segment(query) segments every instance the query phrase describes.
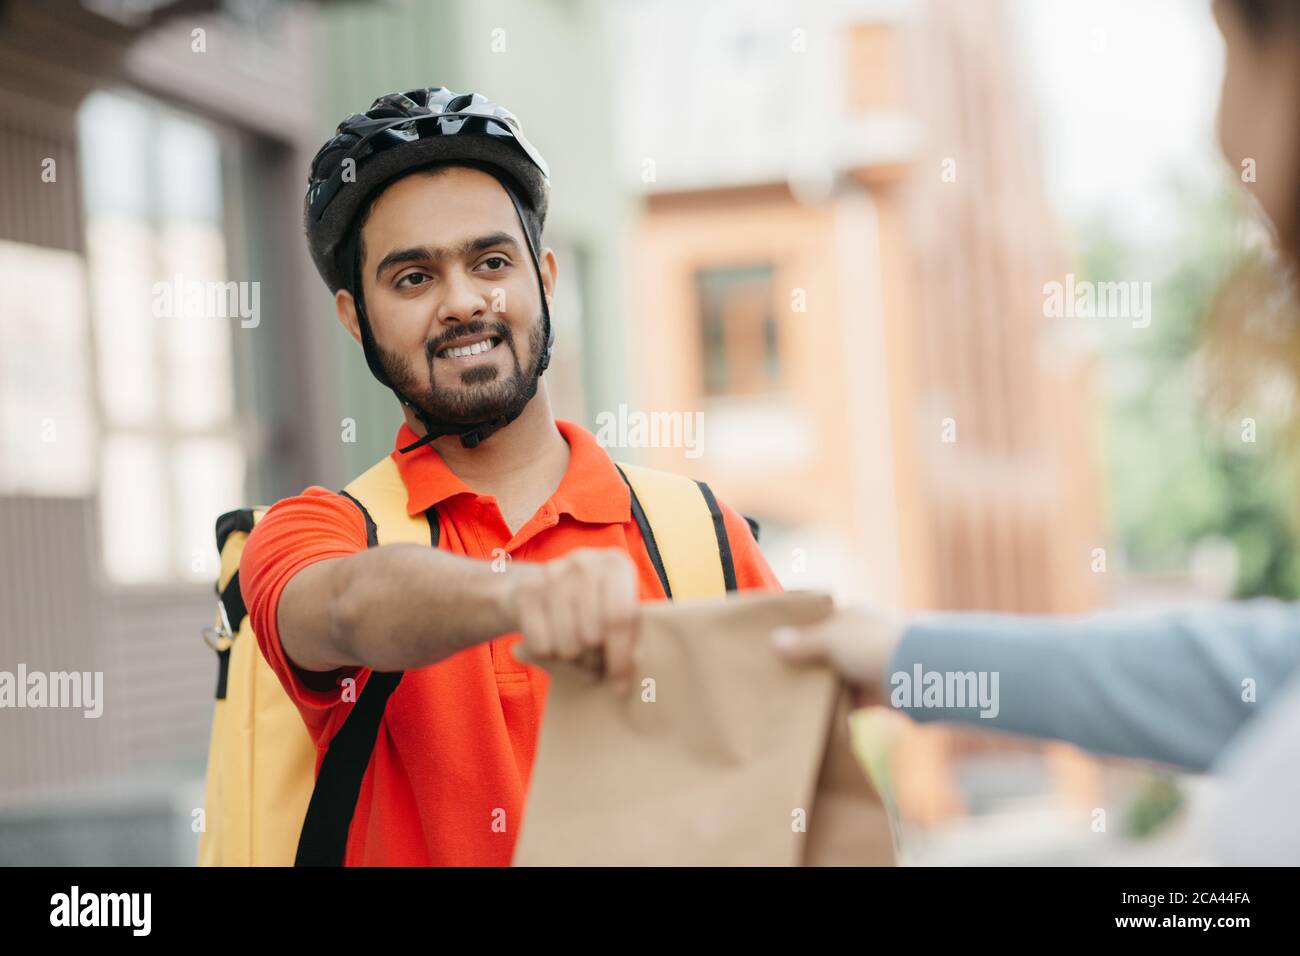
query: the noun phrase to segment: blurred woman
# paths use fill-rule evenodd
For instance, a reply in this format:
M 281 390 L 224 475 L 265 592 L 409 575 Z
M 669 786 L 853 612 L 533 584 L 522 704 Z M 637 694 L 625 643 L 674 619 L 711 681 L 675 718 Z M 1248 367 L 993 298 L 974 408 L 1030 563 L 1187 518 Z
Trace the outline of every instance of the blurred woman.
M 1253 601 L 1141 614 L 1110 613 L 1074 618 L 952 613 L 898 617 L 863 607 L 844 609 L 818 627 L 774 633 L 774 645 L 793 663 L 830 662 L 858 689 L 862 703 L 889 703 L 919 721 L 940 720 L 1067 741 L 1090 750 L 1205 770 L 1227 761 L 1236 783 L 1230 791 L 1232 812 L 1220 818 L 1235 834 L 1219 842 L 1222 854 L 1242 862 L 1300 861 L 1300 819 L 1292 809 L 1300 791 L 1300 606 L 1276 601 Z M 1274 230 L 1279 252 L 1289 269 L 1300 265 L 1300 9 L 1294 0 L 1215 0 L 1212 8 L 1226 45 L 1226 65 L 1219 110 L 1219 141 L 1234 170 L 1251 160 L 1257 175 L 1252 192 Z M 961 706 L 912 686 L 931 675 L 972 673 L 997 674 L 995 706 Z M 1249 720 L 1274 706 L 1278 709 L 1250 735 L 1238 736 Z M 1268 842 L 1250 838 L 1267 826 Z M 1235 739 L 1239 753 L 1225 754 Z

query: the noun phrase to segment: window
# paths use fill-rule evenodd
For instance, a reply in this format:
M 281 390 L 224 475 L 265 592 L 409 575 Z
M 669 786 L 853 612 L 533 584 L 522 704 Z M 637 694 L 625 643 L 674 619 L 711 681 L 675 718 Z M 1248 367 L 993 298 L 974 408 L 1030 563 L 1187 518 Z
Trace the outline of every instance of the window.
M 94 421 L 88 385 L 88 355 L 85 325 L 85 267 L 81 256 L 74 252 L 0 240 L 0 288 L 5 289 L 5 305 L 0 311 L 0 493 L 39 496 L 85 496 L 93 487 Z
M 778 332 L 773 303 L 773 268 L 768 264 L 747 267 L 700 270 L 696 277 L 703 341 L 705 392 L 710 395 L 742 395 L 768 393 L 779 385 L 780 375 Z
M 223 146 L 221 131 L 171 108 L 140 97 L 95 92 L 83 105 L 78 122 L 86 214 L 86 242 L 100 444 L 98 480 L 104 564 L 109 578 L 122 583 L 159 583 L 184 580 L 209 581 L 216 574 L 213 520 L 241 500 L 246 462 L 236 427 L 232 366 L 232 329 L 241 321 L 208 293 L 228 283 L 222 195 Z

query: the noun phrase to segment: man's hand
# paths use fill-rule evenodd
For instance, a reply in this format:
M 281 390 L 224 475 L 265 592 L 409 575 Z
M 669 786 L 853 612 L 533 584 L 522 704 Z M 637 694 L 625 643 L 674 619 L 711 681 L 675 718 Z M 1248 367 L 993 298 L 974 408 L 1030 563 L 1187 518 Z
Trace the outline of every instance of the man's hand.
M 508 570 L 507 611 L 521 635 L 522 657 L 531 661 L 550 659 L 575 660 L 598 649 L 603 650 L 605 676 L 619 691 L 626 691 L 631 677 L 633 649 L 638 627 L 638 584 L 635 566 L 624 550 L 583 548 L 546 563 L 517 562 Z
M 884 703 L 884 675 L 904 630 L 902 617 L 860 606 L 852 606 L 838 610 L 823 622 L 800 628 L 777 628 L 771 635 L 773 645 L 788 662 L 799 664 L 831 664 L 855 691 L 855 705 L 862 706 Z

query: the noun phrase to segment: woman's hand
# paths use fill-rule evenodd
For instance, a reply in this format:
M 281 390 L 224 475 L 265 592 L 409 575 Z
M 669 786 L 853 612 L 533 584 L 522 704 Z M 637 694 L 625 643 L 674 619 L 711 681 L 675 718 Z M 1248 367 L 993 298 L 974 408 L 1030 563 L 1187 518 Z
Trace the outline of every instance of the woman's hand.
M 783 627 L 772 631 L 772 643 L 782 657 L 794 664 L 831 664 L 855 691 L 855 705 L 866 706 L 885 703 L 885 672 L 904 631 L 905 621 L 901 615 L 860 606 L 850 606 L 835 611 L 830 617 L 819 623 L 799 628 Z

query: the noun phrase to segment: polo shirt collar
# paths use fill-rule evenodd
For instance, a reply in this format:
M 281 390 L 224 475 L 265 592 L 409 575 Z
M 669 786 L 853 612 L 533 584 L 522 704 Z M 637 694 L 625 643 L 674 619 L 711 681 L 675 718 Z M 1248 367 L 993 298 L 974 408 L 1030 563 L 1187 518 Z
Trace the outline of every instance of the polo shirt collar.
M 628 488 L 612 460 L 590 432 L 575 423 L 556 419 L 556 426 L 571 449 L 568 467 L 550 501 L 557 514 L 568 514 L 579 521 L 598 524 L 625 523 L 631 520 L 630 496 Z M 408 424 L 404 421 L 397 432 L 393 457 L 408 494 L 407 510 L 409 516 L 416 516 L 458 494 L 478 494 L 453 472 L 433 445 L 427 444 L 405 455 L 396 450 L 419 439 Z

